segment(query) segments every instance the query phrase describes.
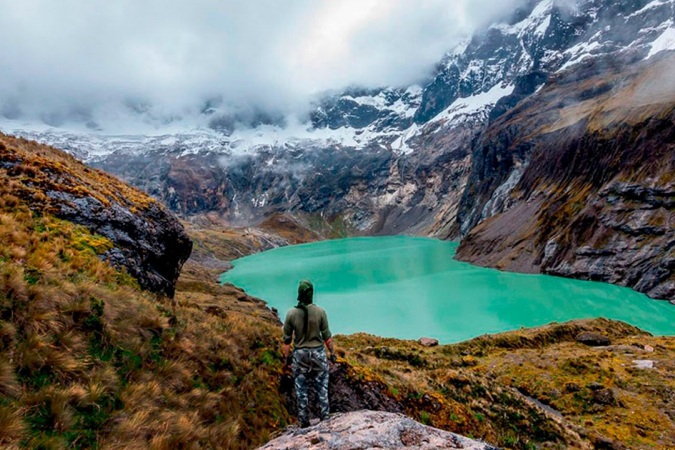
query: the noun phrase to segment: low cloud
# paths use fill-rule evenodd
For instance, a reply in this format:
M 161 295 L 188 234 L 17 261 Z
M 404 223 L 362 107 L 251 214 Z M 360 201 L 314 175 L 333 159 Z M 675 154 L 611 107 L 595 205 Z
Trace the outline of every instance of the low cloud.
M 101 0 L 0 0 L 0 104 L 0 113 L 8 118 L 37 117 L 54 125 L 75 117 L 79 122 L 113 120 L 133 109 L 166 119 L 211 108 L 278 111 L 284 113 L 301 111 L 315 94 L 352 85 L 375 86 L 408 84 L 424 78 L 446 51 L 477 28 L 514 9 L 521 1 L 475 0 L 292 0 L 219 0 L 167 1 Z

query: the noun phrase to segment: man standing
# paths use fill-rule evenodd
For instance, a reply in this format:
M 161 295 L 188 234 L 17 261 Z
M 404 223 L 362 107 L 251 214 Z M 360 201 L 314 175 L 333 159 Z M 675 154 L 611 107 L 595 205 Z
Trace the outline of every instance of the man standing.
M 298 305 L 287 313 L 283 328 L 283 355 L 286 361 L 289 354 L 291 341 L 294 345 L 293 356 L 293 370 L 298 406 L 298 417 L 301 428 L 309 427 L 308 396 L 308 380 L 314 379 L 321 412 L 320 420 L 326 420 L 329 416 L 328 385 L 329 379 L 329 369 L 324 344 L 328 349 L 331 362 L 336 360 L 326 312 L 320 307 L 313 304 L 313 285 L 309 280 L 304 280 L 299 283 L 298 290 Z

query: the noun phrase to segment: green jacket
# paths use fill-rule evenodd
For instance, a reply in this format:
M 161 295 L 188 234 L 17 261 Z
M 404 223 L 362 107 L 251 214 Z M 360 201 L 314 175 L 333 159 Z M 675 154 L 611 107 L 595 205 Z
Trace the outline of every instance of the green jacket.
M 294 348 L 313 348 L 322 346 L 325 341 L 331 338 L 332 335 L 330 330 L 326 313 L 322 308 L 313 304 L 308 304 L 307 309 L 309 315 L 307 335 L 304 332 L 304 311 L 297 307 L 292 309 L 287 313 L 283 328 L 283 343 L 289 345 L 292 341 L 294 344 Z

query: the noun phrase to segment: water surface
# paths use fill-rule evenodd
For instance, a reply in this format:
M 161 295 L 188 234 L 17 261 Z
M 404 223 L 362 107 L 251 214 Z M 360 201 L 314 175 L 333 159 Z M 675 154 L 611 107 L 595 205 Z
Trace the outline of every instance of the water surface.
M 221 277 L 221 282 L 230 282 L 267 301 L 269 305 L 278 309 L 283 320 L 287 310 L 295 306 L 297 284 L 300 279 L 309 278 L 315 285 L 315 302 L 327 310 L 332 332 L 346 334 L 362 331 L 386 337 L 414 339 L 424 336 L 437 338 L 443 343 L 456 342 L 480 335 L 581 318 L 603 317 L 625 321 L 658 335 L 675 335 L 675 307 L 666 302 L 653 300 L 630 289 L 602 283 L 582 281 L 542 275 L 517 274 L 473 266 L 453 259 L 458 243 L 415 237 L 396 236 L 388 237 L 343 239 L 279 248 L 233 261 L 234 268 Z

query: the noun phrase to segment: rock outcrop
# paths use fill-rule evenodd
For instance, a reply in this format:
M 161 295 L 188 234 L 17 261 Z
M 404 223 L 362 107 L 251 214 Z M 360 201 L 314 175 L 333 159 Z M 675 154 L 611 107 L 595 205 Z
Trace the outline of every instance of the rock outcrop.
M 334 414 L 328 421 L 319 423 L 306 429 L 293 428 L 259 449 L 264 450 L 280 450 L 301 449 L 334 450 L 369 449 L 373 448 L 433 450 L 441 448 L 483 450 L 496 449 L 489 445 L 449 432 L 423 425 L 401 414 L 363 410 L 355 412 Z
M 308 222 L 343 222 L 352 234 L 395 234 L 403 232 L 422 234 L 448 235 L 454 223 L 454 214 L 470 168 L 470 143 L 477 131 L 457 130 L 417 137 L 426 147 L 426 151 L 403 157 L 377 145 L 357 151 L 337 145 L 323 147 L 307 146 L 294 148 L 272 147 L 247 156 L 228 156 L 214 152 L 182 155 L 182 149 L 132 155 L 114 154 L 103 160 L 92 162 L 94 166 L 115 174 L 168 205 L 171 210 L 184 217 L 211 212 L 221 214 L 224 221 L 234 226 L 248 226 L 259 222 L 269 215 L 284 212 Z
M 393 398 L 388 392 L 388 387 L 379 380 L 365 380 L 361 379 L 353 373 L 353 368 L 348 364 L 340 362 L 330 365 L 330 375 L 329 400 L 331 407 L 331 412 L 345 413 L 364 409 L 378 411 L 384 411 L 394 413 L 405 413 L 405 407 L 402 403 Z M 293 379 L 290 374 L 283 374 L 280 380 L 280 391 L 285 396 L 287 410 L 292 414 L 297 415 L 297 404 Z M 315 393 L 310 390 L 310 417 L 319 417 L 319 412 L 316 407 L 317 403 L 314 397 Z
M 110 240 L 113 246 L 99 256 L 109 261 L 119 269 L 123 269 L 136 279 L 142 288 L 167 295 L 172 297 L 181 267 L 190 255 L 192 244 L 179 221 L 170 214 L 165 207 L 145 194 L 98 170 L 91 169 L 64 152 L 25 140 L 13 138 L 0 134 L 0 175 L 4 183 L 12 183 L 12 191 L 27 201 L 36 214 L 47 212 L 57 217 L 80 225 Z

